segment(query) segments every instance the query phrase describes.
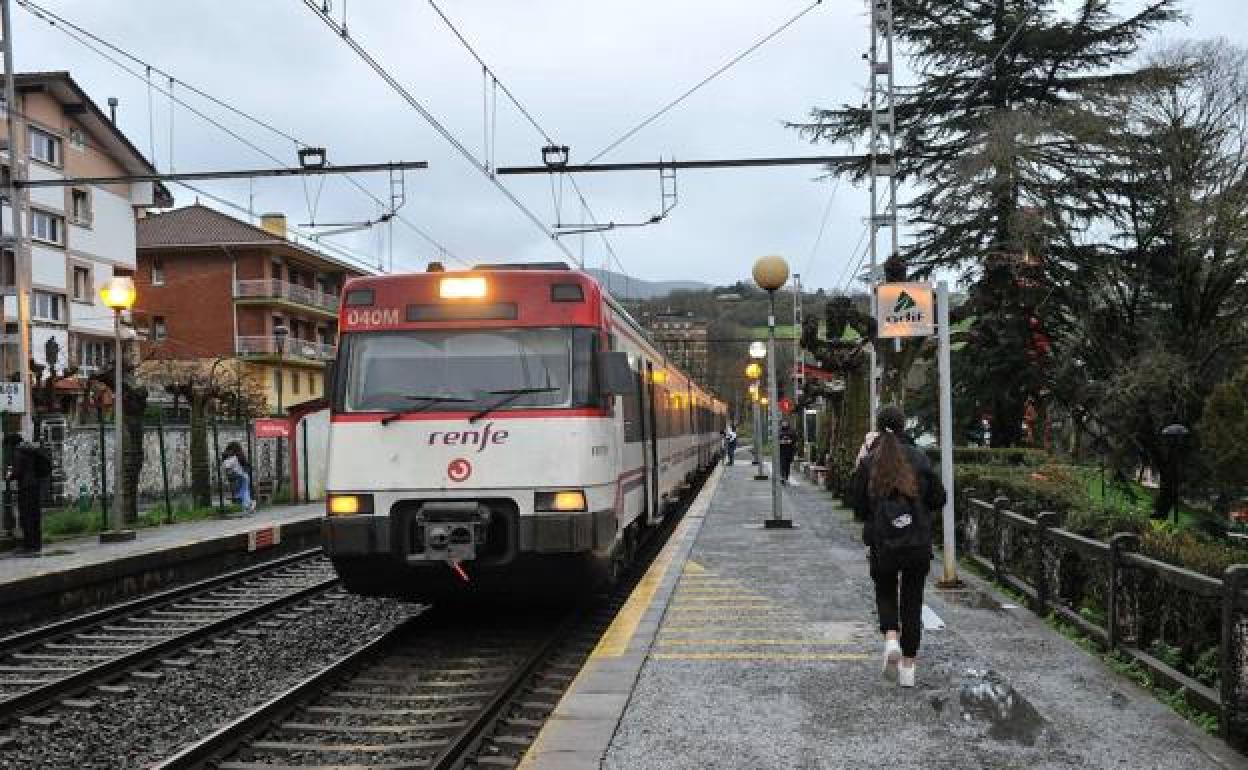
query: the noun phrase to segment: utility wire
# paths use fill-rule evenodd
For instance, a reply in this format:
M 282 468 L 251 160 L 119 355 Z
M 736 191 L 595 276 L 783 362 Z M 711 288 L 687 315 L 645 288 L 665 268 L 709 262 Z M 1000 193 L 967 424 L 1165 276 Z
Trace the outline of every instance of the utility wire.
M 429 0 L 430 4 L 483 69 L 483 81 L 487 75 L 497 88 L 501 88 L 506 96 L 520 111 L 537 132 L 551 145 L 557 144 L 550 133 L 543 127 L 507 86 L 433 0 Z M 612 259 L 629 281 L 628 290 L 631 291 L 631 278 L 603 230 L 598 230 L 598 234 L 608 255 L 608 272 Z M 600 221 L 593 212 L 573 175 L 567 175 L 582 206 L 584 213 L 589 217 L 588 221 L 595 222 Z M 555 196 L 553 175 L 551 181 L 557 222 L 561 211 L 562 189 L 562 176 L 560 180 L 560 194 Z M 582 236 L 582 252 L 577 261 L 580 266 L 584 268 L 583 240 Z M 495 136 L 487 131 L 487 136 Z
M 484 60 L 434 0 L 429 0 L 429 4 L 464 47 L 476 60 L 506 96 L 525 118 L 545 139 L 548 143 L 554 145 L 555 141 L 526 108 L 514 95 L 497 74 Z
M 184 89 L 259 127 L 293 143 L 298 147 L 311 147 L 309 143 L 195 86 L 148 62 L 137 55 L 103 38 L 30 0 L 16 0 L 18 5 L 134 77 L 145 81 L 149 94 L 149 114 L 152 90 L 156 91 L 251 149 L 278 164 L 290 168 L 289 164 L 220 122 L 172 94 L 172 84 L 176 82 Z M 421 228 L 394 211 L 392 218 L 397 219 L 424 240 L 447 256 L 467 266 L 468 262 L 452 252 Z M 344 175 L 347 181 L 384 209 L 389 205 L 351 175 Z M 100 48 L 102 47 L 144 68 L 144 75 L 140 74 Z M 170 84 L 170 89 L 166 90 L 152 84 L 150 76 L 153 72 L 165 76 Z M 154 142 L 154 129 L 149 131 Z M 155 163 L 154 144 L 151 151 Z M 243 210 L 250 216 L 250 210 Z
M 424 118 L 426 122 L 497 188 L 533 224 L 539 229 L 572 261 L 579 263 L 572 251 L 558 240 L 557 236 L 503 184 L 417 99 L 341 25 L 332 18 L 313 0 L 303 0 L 304 4 L 333 31 L 388 85 Z
M 805 267 L 801 274 L 808 275 L 819 249 L 824 236 L 839 186 L 840 176 L 834 178 L 823 213 L 816 238 L 813 245 Z
M 811 4 L 777 28 L 753 44 L 735 57 L 629 130 L 591 158 L 588 163 L 595 162 L 622 144 L 693 94 L 786 30 L 821 4 L 822 0 L 815 0 Z

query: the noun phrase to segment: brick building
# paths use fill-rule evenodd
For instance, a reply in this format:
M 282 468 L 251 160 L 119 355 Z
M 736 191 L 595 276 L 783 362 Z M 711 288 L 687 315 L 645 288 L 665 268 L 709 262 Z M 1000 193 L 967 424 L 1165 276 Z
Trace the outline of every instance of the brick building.
M 213 361 L 226 358 L 236 362 L 241 375 L 263 385 L 271 409 L 277 406 L 278 376 L 285 406 L 323 396 L 325 364 L 336 355 L 338 297 L 345 279 L 365 272 L 287 239 L 283 215 L 265 215 L 259 228 L 197 203 L 145 218 L 138 223 L 137 317 L 146 330 L 143 352 L 145 359 Z M 290 332 L 280 361 L 274 331 L 280 325 Z
M 163 186 L 149 182 L 40 187 L 29 190 L 29 214 L 24 233 L 30 240 L 32 279 L 31 314 L 31 354 L 36 363 L 45 364 L 48 351 L 56 349 L 58 371 L 70 364 L 79 366 L 82 374 L 89 374 L 113 358 L 113 313 L 99 300 L 98 291 L 113 275 L 128 275 L 135 269 L 135 220 L 150 206 L 172 206 L 172 198 Z M 19 73 L 16 77 L 17 103 L 24 129 L 16 146 L 30 180 L 57 180 L 155 172 L 154 168 L 66 71 Z M 8 379 L 17 371 L 17 306 L 12 290 L 16 279 L 11 237 L 5 240 L 0 268 L 4 286 L 5 343 L 0 348 Z M 0 122 L 2 174 L 10 174 L 10 144 L 4 124 Z M 12 210 L 6 199 L 3 205 L 3 233 L 12 234 Z
M 707 321 L 695 318 L 692 313 L 672 313 L 668 312 L 645 316 L 645 324 L 651 337 L 676 364 L 680 368 L 701 383 L 706 383 L 709 369 L 709 350 L 708 346 L 709 326 Z

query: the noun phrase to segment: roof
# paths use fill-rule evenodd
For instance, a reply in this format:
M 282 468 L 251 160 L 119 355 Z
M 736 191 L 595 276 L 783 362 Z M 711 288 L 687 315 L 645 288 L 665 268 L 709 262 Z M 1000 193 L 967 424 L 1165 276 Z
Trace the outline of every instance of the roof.
M 251 246 L 285 248 L 317 261 L 330 264 L 352 274 L 360 275 L 367 274 L 365 269 L 338 260 L 199 203 L 153 214 L 137 220 L 137 249 L 195 248 L 226 246 Z
M 74 117 L 128 173 L 159 173 L 156 168 L 85 92 L 66 70 L 16 73 L 15 84 L 18 90 L 45 89 L 66 108 L 75 108 Z M 156 182 L 156 199 L 159 206 L 172 206 L 174 197 L 162 183 Z

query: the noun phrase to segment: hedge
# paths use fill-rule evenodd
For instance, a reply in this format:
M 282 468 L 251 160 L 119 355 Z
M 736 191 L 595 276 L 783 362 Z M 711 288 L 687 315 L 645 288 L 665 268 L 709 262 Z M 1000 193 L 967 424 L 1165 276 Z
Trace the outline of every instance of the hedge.
M 1050 463 L 1052 459 L 1047 451 L 1040 449 L 1016 448 L 959 447 L 954 447 L 954 466 L 963 465 L 1013 466 L 1037 467 Z M 941 453 L 938 447 L 930 447 L 925 450 L 933 464 L 939 464 Z

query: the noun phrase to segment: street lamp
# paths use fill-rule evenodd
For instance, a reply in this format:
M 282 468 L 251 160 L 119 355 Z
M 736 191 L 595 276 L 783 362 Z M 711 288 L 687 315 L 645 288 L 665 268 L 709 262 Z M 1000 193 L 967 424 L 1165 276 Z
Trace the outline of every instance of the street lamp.
M 114 503 L 111 507 L 111 520 L 109 529 L 100 532 L 99 539 L 101 543 L 113 543 L 134 540 L 136 536 L 135 530 L 124 529 L 124 514 L 120 504 L 123 486 L 124 430 L 123 426 L 124 408 L 124 385 L 122 333 L 121 315 L 123 311 L 128 310 L 135 304 L 137 293 L 132 279 L 127 276 L 114 276 L 101 290 L 100 295 L 103 303 L 114 311 L 115 359 L 114 416 L 115 420 Z
M 1164 442 L 1167 446 L 1166 459 L 1170 465 L 1173 482 L 1173 498 L 1162 497 L 1159 492 L 1158 508 L 1154 513 L 1154 517 L 1165 519 L 1172 509 L 1174 513 L 1174 523 L 1178 523 L 1178 510 L 1181 499 L 1181 470 L 1180 455 L 1190 431 L 1185 425 L 1174 423 L 1164 427 L 1160 433 Z
M 760 417 L 759 402 L 760 398 L 759 385 L 762 375 L 762 365 L 758 359 L 749 363 L 745 370 L 746 377 L 750 380 L 749 389 L 751 400 L 753 435 L 752 447 L 753 461 L 756 467 L 754 479 L 760 481 L 768 479 L 763 471 L 760 444 L 762 432 Z M 758 343 L 753 343 L 750 348 L 751 357 L 760 358 L 762 356 L 755 356 L 755 352 L 765 354 L 765 347 Z
M 765 528 L 792 528 L 792 521 L 783 517 L 782 503 L 778 474 L 780 467 L 778 436 L 779 423 L 776 373 L 777 363 L 775 348 L 776 341 L 775 326 L 775 292 L 786 284 L 789 276 L 789 267 L 781 256 L 763 256 L 755 262 L 752 272 L 756 285 L 768 292 L 769 300 L 768 333 L 767 354 L 769 358 L 767 403 L 770 422 L 771 455 L 772 463 L 771 481 L 773 510 L 771 519 L 765 521 Z
M 284 324 L 278 324 L 272 331 L 277 355 L 276 380 L 277 412 L 279 416 L 284 414 L 284 353 L 286 341 L 290 331 Z M 283 469 L 284 445 L 283 438 L 280 434 L 277 438 L 277 489 L 281 489 L 284 476 Z

